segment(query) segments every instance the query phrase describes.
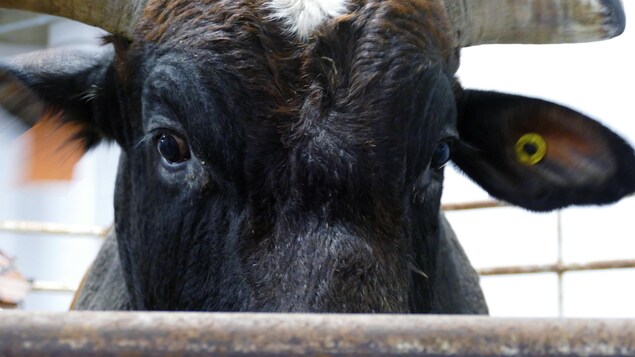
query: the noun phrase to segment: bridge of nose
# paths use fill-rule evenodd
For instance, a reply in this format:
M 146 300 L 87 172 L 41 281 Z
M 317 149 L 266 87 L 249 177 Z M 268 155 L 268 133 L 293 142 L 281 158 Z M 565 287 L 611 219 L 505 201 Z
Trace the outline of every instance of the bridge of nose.
M 260 247 L 248 254 L 245 266 L 253 289 L 255 309 L 267 311 L 293 311 L 300 312 L 321 311 L 344 312 L 407 312 L 409 283 L 406 264 L 403 253 L 403 242 L 399 239 L 388 239 L 383 233 L 375 232 L 371 228 L 356 226 L 343 222 L 329 223 L 310 214 L 299 228 L 300 223 L 283 219 L 279 221 L 272 234 L 261 241 Z

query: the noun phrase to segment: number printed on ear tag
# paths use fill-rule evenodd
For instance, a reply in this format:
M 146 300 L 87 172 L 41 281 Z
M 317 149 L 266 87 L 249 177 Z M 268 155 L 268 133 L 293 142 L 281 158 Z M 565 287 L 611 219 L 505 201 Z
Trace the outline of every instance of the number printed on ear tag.
M 515 151 L 518 161 L 522 164 L 530 166 L 536 165 L 545 157 L 547 150 L 547 146 L 546 142 L 542 136 L 536 133 L 527 133 L 518 140 L 515 145 Z

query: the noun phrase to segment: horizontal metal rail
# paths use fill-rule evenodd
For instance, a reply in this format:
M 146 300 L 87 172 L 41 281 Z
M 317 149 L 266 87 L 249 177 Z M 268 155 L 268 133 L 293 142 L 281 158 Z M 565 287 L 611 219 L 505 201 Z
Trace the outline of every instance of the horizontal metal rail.
M 20 221 L 0 221 L 0 232 L 19 233 L 30 233 L 53 234 L 77 236 L 92 236 L 105 237 L 112 227 L 91 226 L 51 223 Z M 506 202 L 491 200 L 484 201 L 479 201 L 459 203 L 447 203 L 442 205 L 442 210 L 446 212 L 507 207 L 514 207 Z M 635 196 L 632 195 L 625 198 L 631 198 Z
M 518 266 L 496 267 L 478 269 L 479 275 L 484 276 L 513 275 L 526 274 L 549 273 L 563 273 L 579 271 L 604 270 L 622 269 L 635 268 L 635 260 L 615 260 L 611 261 L 601 261 L 585 263 L 575 263 L 561 264 L 557 263 L 553 264 Z
M 604 270 L 623 269 L 635 268 L 635 260 L 615 260 L 611 261 L 600 261 L 584 263 L 554 264 L 495 267 L 491 267 L 476 269 L 480 276 L 485 276 L 517 275 L 526 274 L 551 273 L 563 273 L 579 271 Z M 32 281 L 32 291 L 39 292 L 51 292 L 74 293 L 78 287 L 71 285 L 57 282 L 37 281 Z
M 460 203 L 449 203 L 443 204 L 441 209 L 446 212 L 455 211 L 471 210 L 480 209 L 494 208 L 507 207 L 511 206 L 507 203 L 499 201 L 487 200 L 489 201 L 480 201 Z
M 53 223 L 25 221 L 0 221 L 0 232 L 16 233 L 46 234 L 89 237 L 105 237 L 109 231 L 110 227 Z M 496 201 L 476 201 L 477 202 L 443 204 L 442 209 L 445 211 L 454 211 L 504 207 L 509 205 L 505 203 Z
M 39 281 L 31 281 L 31 291 L 40 292 L 50 292 L 69 293 L 73 293 L 77 291 L 77 286 L 57 282 Z
M 512 275 L 544 273 L 563 273 L 575 271 L 601 270 L 635 268 L 635 260 L 619 260 L 615 261 L 602 261 L 586 263 L 531 265 L 521 266 L 491 267 L 478 269 L 478 273 L 482 276 Z M 0 232 L 48 234 L 84 237 L 95 237 L 104 238 L 113 227 L 87 226 L 53 223 L 18 221 L 0 221 Z M 445 211 L 455 211 L 507 207 L 507 203 L 496 201 L 477 201 L 473 202 L 444 204 L 442 208 Z M 76 287 L 66 284 L 55 282 L 33 281 L 32 286 L 32 291 L 39 292 L 53 292 L 72 293 L 76 291 Z
M 110 228 L 98 226 L 76 225 L 55 223 L 20 221 L 0 221 L 0 232 L 17 233 L 51 234 L 56 235 L 75 236 L 104 237 L 109 233 Z
M 547 356 L 635 355 L 635 320 L 498 319 L 485 317 L 465 317 L 410 315 L 256 314 L 213 313 L 168 313 L 112 312 L 30 313 L 5 311 L 0 313 L 0 350 L 5 355 L 49 356 L 53 355 L 74 356 L 106 355 L 111 356 L 145 355 L 158 356 L 188 355 L 259 356 L 319 355 L 338 356 L 390 356 L 401 355 L 442 356 L 459 355 L 482 356 L 534 355 Z
M 110 228 L 94 226 L 69 225 L 65 224 L 19 221 L 0 221 L 0 232 L 27 233 L 58 234 L 63 235 L 86 236 L 95 236 L 104 237 L 108 232 Z M 484 201 L 479 201 L 459 203 L 447 203 L 442 205 L 442 210 L 446 212 L 469 210 L 508 207 L 512 206 L 505 202 L 490 200 Z

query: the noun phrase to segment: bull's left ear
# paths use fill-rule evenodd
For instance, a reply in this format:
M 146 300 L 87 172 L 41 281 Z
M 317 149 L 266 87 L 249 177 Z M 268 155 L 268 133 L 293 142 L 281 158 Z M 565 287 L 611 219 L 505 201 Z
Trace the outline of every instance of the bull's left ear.
M 456 165 L 494 197 L 531 210 L 546 211 L 572 205 L 606 204 L 614 202 L 635 191 L 635 154 L 632 148 L 620 137 L 597 122 L 573 110 L 541 100 L 492 92 L 465 91 L 459 101 L 458 127 L 460 139 L 453 151 L 452 158 Z
M 59 115 L 63 122 L 74 122 L 81 131 L 76 135 L 90 147 L 102 139 L 116 139 L 116 125 L 112 120 L 118 118 L 116 111 L 118 107 L 114 88 L 113 51 L 111 46 L 86 50 L 73 50 L 59 49 L 37 52 L 17 57 L 7 62 L 0 63 L 0 106 L 12 114 L 28 126 L 34 125 L 39 119 Z

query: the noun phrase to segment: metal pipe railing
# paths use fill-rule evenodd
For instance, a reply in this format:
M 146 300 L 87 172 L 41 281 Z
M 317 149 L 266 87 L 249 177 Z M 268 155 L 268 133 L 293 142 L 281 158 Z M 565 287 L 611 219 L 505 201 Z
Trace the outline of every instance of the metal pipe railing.
M 479 275 L 484 276 L 509 275 L 532 274 L 543 273 L 553 273 L 562 274 L 567 272 L 584 271 L 622 269 L 635 268 L 635 260 L 615 260 L 611 261 L 600 261 L 585 263 L 561 263 L 538 265 L 514 266 L 482 268 L 478 269 Z
M 394 355 L 451 356 L 459 355 L 486 356 L 532 355 L 551 356 L 635 355 L 635 320 L 502 319 L 481 317 L 406 315 L 261 314 L 211 313 L 75 312 L 71 313 L 32 313 L 0 311 L 0 351 L 5 355 L 49 356 L 53 355 L 74 356 L 117 356 L 140 355 L 163 356 L 187 355 L 258 356 L 320 355 L 337 356 L 389 356 Z
M 31 291 L 38 292 L 47 292 L 68 293 L 76 293 L 78 286 L 58 282 L 40 281 L 36 280 L 31 282 Z
M 533 265 L 506 266 L 502 267 L 489 267 L 476 269 L 480 276 L 490 276 L 513 275 L 548 273 L 563 273 L 579 271 L 605 270 L 622 269 L 635 269 L 635 259 L 630 260 L 599 261 L 583 263 L 577 263 Z M 76 287 L 72 285 L 57 282 L 37 281 L 32 281 L 32 291 L 39 292 L 54 292 L 73 293 L 76 291 Z
M 23 221 L 0 221 L 0 232 L 13 233 L 21 233 L 45 234 L 75 236 L 94 237 L 105 237 L 111 228 L 107 227 L 84 225 Z M 493 208 L 510 206 L 508 204 L 497 201 L 475 201 L 477 202 L 459 203 L 454 203 L 444 204 L 441 208 L 445 211 L 454 211 Z
M 443 204 L 441 209 L 445 212 L 458 211 L 468 210 L 483 209 L 493 208 L 508 207 L 512 207 L 507 203 L 499 201 L 488 200 L 486 201 L 479 201 L 459 203 L 449 203 Z
M 79 236 L 98 237 L 103 238 L 108 234 L 110 227 L 67 224 L 41 222 L 19 221 L 0 221 L 0 232 L 15 233 L 25 233 L 46 234 L 72 236 Z
M 584 263 L 564 263 L 560 260 L 553 264 L 512 266 L 500 267 L 490 267 L 477 269 L 480 276 L 512 275 L 544 273 L 556 273 L 560 276 L 564 273 L 574 271 L 603 270 L 635 268 L 635 260 L 600 261 Z M 0 232 L 47 234 L 83 237 L 95 237 L 104 238 L 113 227 L 86 226 L 67 224 L 18 221 L 0 221 Z M 477 201 L 473 202 L 444 204 L 442 208 L 445 211 L 455 211 L 507 207 L 507 203 L 496 201 Z M 61 292 L 70 293 L 75 292 L 76 287 L 56 282 L 33 281 L 32 286 L 32 291 L 41 292 Z

